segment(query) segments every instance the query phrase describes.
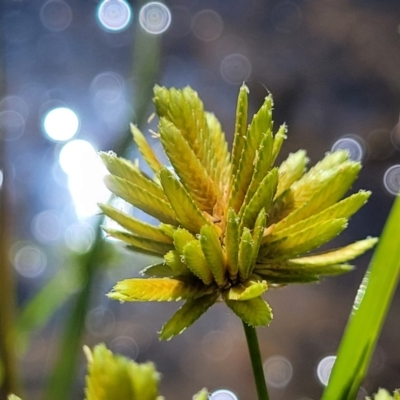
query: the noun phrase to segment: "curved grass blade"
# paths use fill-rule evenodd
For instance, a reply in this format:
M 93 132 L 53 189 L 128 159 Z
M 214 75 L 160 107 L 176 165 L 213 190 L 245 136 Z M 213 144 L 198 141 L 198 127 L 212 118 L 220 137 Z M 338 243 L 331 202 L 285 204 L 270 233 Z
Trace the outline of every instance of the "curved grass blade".
M 400 196 L 398 196 L 389 215 L 380 240 L 362 284 L 357 295 L 349 321 L 338 351 L 337 358 L 327 386 L 323 394 L 322 400 L 340 399 L 345 400 L 352 400 L 356 398 L 358 390 L 366 373 L 374 349 L 379 337 L 382 326 L 400 277 L 400 238 L 399 234 L 400 208 Z

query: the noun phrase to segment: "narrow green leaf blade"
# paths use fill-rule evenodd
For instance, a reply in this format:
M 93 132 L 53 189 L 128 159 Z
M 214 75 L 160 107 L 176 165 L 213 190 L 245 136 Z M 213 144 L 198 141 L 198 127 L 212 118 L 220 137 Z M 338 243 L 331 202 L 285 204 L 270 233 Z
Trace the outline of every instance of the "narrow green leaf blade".
M 242 301 L 224 299 L 229 308 L 240 318 L 246 323 L 254 327 L 257 326 L 263 326 L 267 325 L 271 322 L 272 318 L 272 311 L 268 303 L 264 301 L 261 297 L 256 297 L 251 299 Z
M 181 333 L 192 324 L 215 303 L 219 295 L 218 293 L 211 293 L 198 298 L 187 300 L 183 306 L 175 313 L 163 327 L 159 336 L 161 340 L 169 340 L 173 337 Z
M 339 348 L 336 361 L 327 386 L 323 394 L 322 400 L 329 400 L 338 398 L 348 400 L 355 398 L 368 367 L 374 349 L 378 340 L 381 329 L 400 278 L 400 237 L 398 233 L 400 217 L 400 196 L 397 196 L 395 202 L 388 218 L 378 245 L 374 254 L 369 268 L 357 295 L 352 314 L 349 320 Z

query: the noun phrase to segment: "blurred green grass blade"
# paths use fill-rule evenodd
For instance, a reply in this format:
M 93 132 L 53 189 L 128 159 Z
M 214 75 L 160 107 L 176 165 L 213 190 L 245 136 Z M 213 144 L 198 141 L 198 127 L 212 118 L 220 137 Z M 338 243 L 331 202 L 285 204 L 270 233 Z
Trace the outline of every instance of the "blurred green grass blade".
M 44 327 L 48 321 L 54 314 L 69 298 L 81 288 L 80 274 L 77 266 L 68 266 L 62 268 L 55 274 L 33 298 L 28 301 L 27 305 L 23 308 L 18 317 L 16 323 L 16 331 L 19 336 L 18 341 L 18 349 L 20 354 L 24 352 L 29 345 L 31 335 L 28 334 Z
M 79 269 L 82 285 L 81 290 L 76 296 L 71 313 L 68 317 L 64 326 L 56 362 L 51 376 L 49 380 L 45 399 L 50 400 L 65 400 L 70 398 L 70 391 L 75 378 L 78 357 L 82 350 L 82 344 L 81 340 L 84 329 L 85 319 L 89 308 L 95 277 L 100 265 L 104 263 L 103 258 L 104 256 L 102 236 L 100 225 L 98 225 L 94 244 L 93 248 L 83 255 L 79 264 L 75 268 Z
M 337 358 L 327 386 L 323 394 L 322 400 L 351 400 L 355 399 L 368 367 L 384 321 L 400 277 L 400 239 L 399 232 L 400 210 L 400 195 L 396 199 L 371 262 L 370 266 L 364 278 L 357 295 L 354 306 L 338 351 Z

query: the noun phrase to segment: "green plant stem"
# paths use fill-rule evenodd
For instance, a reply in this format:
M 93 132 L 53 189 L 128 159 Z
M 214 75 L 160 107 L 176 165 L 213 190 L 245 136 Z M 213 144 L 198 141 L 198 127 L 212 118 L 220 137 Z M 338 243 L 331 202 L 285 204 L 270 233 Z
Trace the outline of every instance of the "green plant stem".
M 249 351 L 253 372 L 254 377 L 258 396 L 258 400 L 269 400 L 269 397 L 264 374 L 262 361 L 258 341 L 257 334 L 255 328 L 249 325 L 242 321 L 245 333 Z

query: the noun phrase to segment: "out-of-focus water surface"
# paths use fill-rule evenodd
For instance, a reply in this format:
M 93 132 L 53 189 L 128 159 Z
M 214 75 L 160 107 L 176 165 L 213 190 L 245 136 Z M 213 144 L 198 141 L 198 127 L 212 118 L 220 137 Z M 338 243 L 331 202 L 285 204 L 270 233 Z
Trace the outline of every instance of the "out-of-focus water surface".
M 0 73 L 4 83 L 0 97 L 0 128 L 5 157 L 1 162 L 1 182 L 6 171 L 13 208 L 12 245 L 8 255 L 17 275 L 19 304 L 25 303 L 55 271 L 65 267 L 65 254 L 86 252 L 93 245 L 93 218 L 98 213 L 97 202 L 107 200 L 109 195 L 102 182 L 105 171 L 97 158 L 97 150 L 107 150 L 127 132 L 137 98 L 136 86 L 130 72 L 142 53 L 132 48 L 138 28 L 161 39 L 161 50 L 158 83 L 178 87 L 189 85 L 197 90 L 207 109 L 217 114 L 231 142 L 238 88 L 244 80 L 250 88 L 250 111 L 255 112 L 269 91 L 274 94 L 276 124 L 287 121 L 289 132 L 282 156 L 305 147 L 313 164 L 331 149 L 348 148 L 353 159 L 362 161 L 364 167 L 354 189 L 362 188 L 374 191 L 371 200 L 351 221 L 350 227 L 334 243 L 340 245 L 369 236 L 379 235 L 400 185 L 400 3 L 395 0 L 336 1 L 328 0 L 267 1 L 263 0 L 138 2 L 121 0 L 83 1 L 61 0 L 3 0 L 0 15 L 4 64 Z M 215 306 L 182 335 L 169 342 L 159 342 L 156 333 L 169 315 L 177 308 L 176 304 L 120 304 L 107 299 L 104 295 L 118 279 L 137 275 L 137 271 L 153 261 L 126 251 L 116 244 L 120 256 L 115 267 L 99 277 L 86 323 L 85 344 L 105 342 L 110 348 L 139 361 L 153 360 L 163 376 L 161 391 L 168 399 L 188 399 L 204 386 L 213 392 L 212 399 L 255 399 L 249 359 L 240 321 L 222 305 Z M 358 287 L 369 260 L 369 254 L 356 260 L 356 272 L 315 285 L 297 286 L 269 291 L 266 296 L 274 311 L 274 320 L 269 328 L 258 329 L 265 373 L 273 399 L 319 399 Z M 363 393 L 370 393 L 381 386 L 393 390 L 400 383 L 400 299 L 397 293 L 367 378 L 363 385 Z M 61 325 L 70 310 L 67 305 L 46 328 L 35 333 L 32 346 L 21 361 L 30 399 L 38 399 L 51 370 Z M 85 368 L 83 359 L 73 398 L 81 398 Z

